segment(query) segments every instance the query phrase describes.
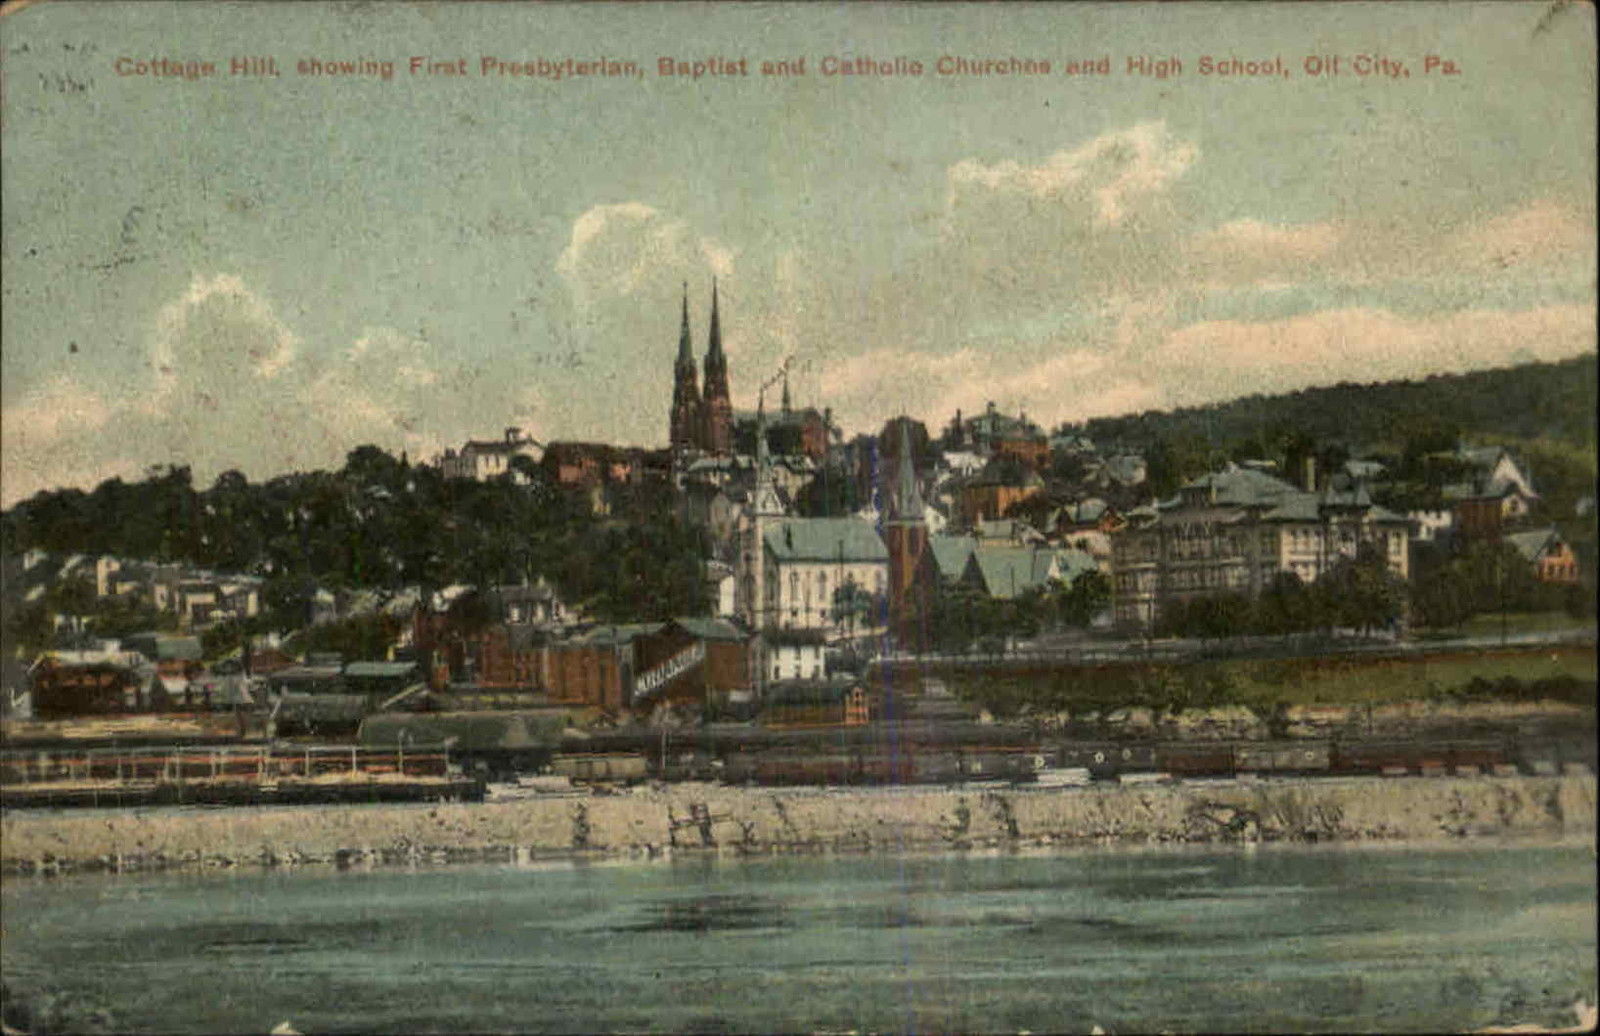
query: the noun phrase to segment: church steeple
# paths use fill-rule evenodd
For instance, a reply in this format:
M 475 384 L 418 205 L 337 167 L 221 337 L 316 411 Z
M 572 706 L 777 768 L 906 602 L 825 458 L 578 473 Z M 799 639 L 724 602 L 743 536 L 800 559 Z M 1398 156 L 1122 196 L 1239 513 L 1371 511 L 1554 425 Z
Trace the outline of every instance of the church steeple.
M 923 522 L 925 518 L 925 505 L 920 491 L 914 454 L 909 433 L 910 418 L 901 418 L 899 422 L 900 438 L 896 485 L 891 495 L 888 510 L 890 520 L 904 522 Z
M 723 351 L 720 328 L 718 289 L 714 278 L 708 347 L 704 368 L 705 375 L 703 415 L 704 429 L 703 448 L 714 454 L 728 454 L 731 444 L 732 410 L 728 383 L 726 358 Z
M 927 617 L 937 579 L 931 559 L 924 504 L 918 484 L 915 455 L 909 430 L 912 419 L 903 415 L 895 420 L 899 425 L 899 448 L 895 485 L 890 495 L 883 535 L 889 558 L 889 619 L 894 638 L 903 647 L 920 651 L 927 643 Z
M 674 387 L 672 408 L 670 416 L 670 445 L 676 453 L 699 447 L 702 433 L 701 403 L 697 380 L 697 372 L 693 353 L 687 299 L 687 286 L 685 282 L 682 306 L 679 347 L 674 369 Z
M 679 349 L 676 362 L 676 368 L 681 377 L 686 376 L 692 386 L 696 376 L 695 364 L 692 350 L 691 333 L 688 309 L 687 282 L 684 282 L 683 289 Z

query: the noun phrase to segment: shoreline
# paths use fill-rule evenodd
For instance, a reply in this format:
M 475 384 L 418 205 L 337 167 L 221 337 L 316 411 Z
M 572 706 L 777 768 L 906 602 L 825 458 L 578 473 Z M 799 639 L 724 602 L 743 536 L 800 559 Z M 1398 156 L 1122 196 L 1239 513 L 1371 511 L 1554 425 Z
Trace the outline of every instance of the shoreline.
M 1511 836 L 1593 836 L 1597 782 L 1593 775 L 1560 776 L 1296 779 L 1050 788 L 906 786 L 880 789 L 736 788 L 706 784 L 678 784 L 608 795 L 536 797 L 505 802 L 131 811 L 109 814 L 8 810 L 0 820 L 0 876 L 236 870 L 316 865 L 344 868 L 422 864 L 666 858 L 677 854 L 759 856 L 1181 844 L 1444 842 Z

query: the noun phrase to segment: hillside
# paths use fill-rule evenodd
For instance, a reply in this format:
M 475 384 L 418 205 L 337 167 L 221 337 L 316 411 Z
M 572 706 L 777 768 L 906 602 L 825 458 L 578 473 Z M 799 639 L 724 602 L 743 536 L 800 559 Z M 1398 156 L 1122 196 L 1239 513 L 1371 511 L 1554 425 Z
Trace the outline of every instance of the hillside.
M 1266 455 L 1287 439 L 1298 435 L 1319 442 L 1339 442 L 1351 450 L 1401 451 L 1407 442 L 1425 439 L 1444 441 L 1460 436 L 1477 441 L 1554 441 L 1594 452 L 1595 440 L 1597 356 L 1593 353 L 1563 362 L 1530 364 L 1457 375 L 1435 375 L 1422 380 L 1361 384 L 1347 383 L 1278 395 L 1253 395 L 1223 404 L 1097 419 L 1069 427 L 1098 441 L 1140 448 L 1159 442 L 1197 442 L 1222 450 L 1258 442 Z

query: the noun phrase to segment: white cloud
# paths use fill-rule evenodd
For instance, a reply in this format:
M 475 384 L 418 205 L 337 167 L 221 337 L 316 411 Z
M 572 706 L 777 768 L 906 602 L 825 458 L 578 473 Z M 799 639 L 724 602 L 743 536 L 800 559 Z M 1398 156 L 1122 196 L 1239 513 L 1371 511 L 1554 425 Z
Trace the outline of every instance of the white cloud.
M 1057 151 L 1038 165 L 1028 166 L 1011 159 L 989 164 L 973 159 L 961 160 L 948 170 L 951 209 L 974 189 L 1088 206 L 1098 224 L 1113 226 L 1122 222 L 1131 205 L 1146 197 L 1160 193 L 1189 169 L 1199 154 L 1196 144 L 1175 140 L 1162 121 L 1153 121 L 1105 134 L 1073 149 Z
M 1529 263 L 1563 262 L 1577 267 L 1580 262 L 1593 273 L 1595 250 L 1595 227 L 1592 214 L 1582 214 L 1547 200 L 1537 200 L 1523 207 L 1497 215 L 1468 230 L 1456 239 L 1454 253 L 1464 259 L 1503 268 Z
M 113 438 L 104 433 L 122 407 L 67 376 L 57 376 L 35 388 L 0 414 L 0 506 L 8 506 L 41 490 L 63 485 L 92 485 L 114 475 L 129 475 L 138 467 L 120 455 Z
M 992 401 L 1007 412 L 1023 411 L 1045 426 L 1097 416 L 1222 401 L 1255 392 L 1282 392 L 1345 381 L 1368 382 L 1467 371 L 1517 362 L 1562 360 L 1595 349 L 1593 304 L 1542 307 L 1518 311 L 1480 310 L 1410 318 L 1383 309 L 1359 308 L 1322 311 L 1275 321 L 1208 321 L 1181 327 L 1121 328 L 1120 335 L 1144 339 L 1141 347 L 1109 351 L 1065 346 L 1027 360 L 1011 349 L 992 351 L 969 348 L 946 354 L 930 354 L 902 348 L 877 349 L 839 360 L 824 370 L 822 390 L 847 427 L 875 431 L 885 418 L 905 411 L 939 427 L 959 409 L 970 415 Z M 1131 319 L 1164 315 L 1158 310 L 1140 308 Z
M 1276 321 L 1212 321 L 1172 330 L 1146 357 L 1147 367 L 1176 403 L 1190 403 L 1224 399 L 1251 392 L 1287 391 L 1346 380 L 1366 382 L 1466 371 L 1518 362 L 1562 360 L 1595 349 L 1595 308 L 1593 303 L 1549 306 L 1516 311 L 1482 309 L 1409 318 L 1384 309 L 1360 308 L 1321 311 Z
M 580 307 L 588 307 L 601 300 L 634 295 L 647 285 L 709 273 L 724 277 L 733 274 L 735 253 L 724 244 L 696 234 L 686 221 L 676 219 L 641 201 L 593 206 L 574 221 L 569 241 L 555 265 Z
M 228 273 L 195 277 L 182 297 L 159 310 L 151 351 L 152 363 L 164 384 L 180 377 L 230 378 L 247 371 L 263 379 L 274 379 L 292 363 L 299 341 L 266 302 L 245 285 L 239 277 Z

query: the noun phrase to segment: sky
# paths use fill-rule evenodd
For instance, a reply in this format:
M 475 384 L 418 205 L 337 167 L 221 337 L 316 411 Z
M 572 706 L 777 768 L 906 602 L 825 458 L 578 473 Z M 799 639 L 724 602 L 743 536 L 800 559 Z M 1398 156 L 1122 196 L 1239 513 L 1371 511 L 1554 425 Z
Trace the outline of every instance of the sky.
M 1584 4 L 645 5 L 78 3 L 34 3 L 0 17 L 0 347 L 0 505 L 48 488 L 139 478 L 153 465 L 191 464 L 198 486 L 233 468 L 252 478 L 336 465 L 366 442 L 420 460 L 515 425 L 536 437 L 664 446 L 684 284 L 700 354 L 715 276 L 735 407 L 754 408 L 758 388 L 787 360 L 796 403 L 830 407 L 846 433 L 873 431 L 902 412 L 939 427 L 990 402 L 1045 424 L 1348 381 L 1374 381 L 1570 357 L 1596 349 L 1594 7 Z M 482 59 L 634 61 L 639 75 L 563 77 L 480 75 Z M 939 75 L 940 58 L 1050 60 L 1050 74 Z M 923 75 L 824 75 L 825 59 L 861 59 L 923 66 Z M 661 76 L 659 59 L 745 61 L 748 75 Z M 299 61 L 369 63 L 379 74 L 301 74 Z M 139 75 L 160 61 L 215 64 L 213 75 Z M 1205 58 L 1251 61 L 1268 74 L 1203 74 Z M 273 58 L 279 76 L 229 74 L 233 57 Z M 1165 79 L 1128 70 L 1137 57 L 1182 63 Z M 802 58 L 805 75 L 763 76 L 761 62 Z M 1110 74 L 1067 74 L 1067 61 L 1104 61 Z

